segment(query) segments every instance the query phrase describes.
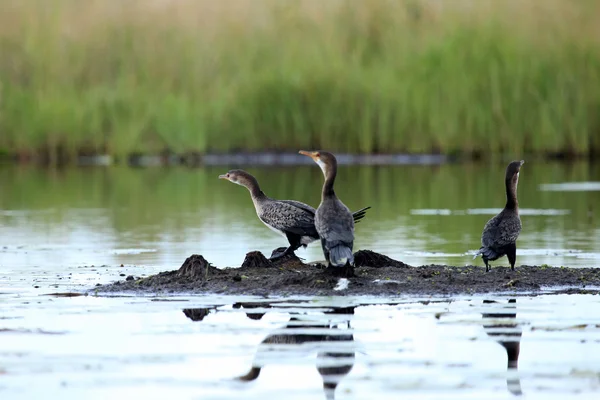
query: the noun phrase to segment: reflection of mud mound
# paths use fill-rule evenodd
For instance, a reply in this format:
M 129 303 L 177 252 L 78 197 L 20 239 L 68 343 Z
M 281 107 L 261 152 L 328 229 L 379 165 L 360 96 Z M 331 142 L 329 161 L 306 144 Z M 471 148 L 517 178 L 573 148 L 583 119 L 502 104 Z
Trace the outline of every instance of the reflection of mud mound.
M 191 309 L 183 309 L 183 312 L 186 316 L 187 317 L 193 321 L 201 321 L 209 314 L 211 309 L 209 308 L 195 308 Z
M 236 309 L 245 308 L 243 309 L 265 308 L 271 308 L 271 305 L 267 303 L 263 303 L 239 302 L 233 304 L 233 308 Z M 249 319 L 256 320 L 260 320 L 266 314 L 264 313 L 255 313 L 247 312 L 246 315 Z
M 368 250 L 360 250 L 354 254 L 355 260 L 355 267 L 366 266 L 374 268 L 388 267 L 409 268 L 410 266 L 400 261 L 395 260 L 387 256 Z
M 215 268 L 199 254 L 188 257 L 179 270 L 164 272 L 145 278 L 98 286 L 92 289 L 95 294 L 112 292 L 161 293 L 229 294 L 236 295 L 280 296 L 295 295 L 369 295 L 373 296 L 408 295 L 444 295 L 486 293 L 532 294 L 557 285 L 562 286 L 552 293 L 598 293 L 597 288 L 600 284 L 600 268 L 560 268 L 528 266 L 518 266 L 515 272 L 506 267 L 496 267 L 486 274 L 483 266 L 468 266 L 460 267 L 437 265 L 411 267 L 402 262 L 368 250 L 362 250 L 355 253 L 356 265 L 351 274 L 337 267 L 334 271 L 317 263 L 306 264 L 294 255 L 270 260 L 259 252 L 248 253 L 241 268 Z M 345 282 L 340 278 L 349 278 Z

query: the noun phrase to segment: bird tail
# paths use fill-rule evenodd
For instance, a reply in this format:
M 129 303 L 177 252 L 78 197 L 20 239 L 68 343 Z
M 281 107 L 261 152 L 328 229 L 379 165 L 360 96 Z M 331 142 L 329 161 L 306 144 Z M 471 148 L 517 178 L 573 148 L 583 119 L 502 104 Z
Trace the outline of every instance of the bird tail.
M 356 211 L 352 214 L 354 222 L 356 223 L 363 219 L 365 215 L 367 210 L 371 208 L 370 206 L 369 206 Z
M 330 249 L 329 260 L 332 265 L 338 267 L 342 267 L 349 263 L 350 265 L 354 265 L 354 257 L 351 248 L 346 245 L 341 244 Z
M 481 255 L 489 260 L 493 260 L 498 258 L 498 254 L 492 249 L 488 247 L 482 246 L 473 258 L 475 258 L 480 255 Z

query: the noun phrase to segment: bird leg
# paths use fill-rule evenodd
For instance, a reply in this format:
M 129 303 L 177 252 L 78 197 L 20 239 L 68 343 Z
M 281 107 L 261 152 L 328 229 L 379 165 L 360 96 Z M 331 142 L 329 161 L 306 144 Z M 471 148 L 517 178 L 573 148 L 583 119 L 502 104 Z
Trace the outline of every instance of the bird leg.
M 513 244 L 508 247 L 506 252 L 511 268 L 512 272 L 513 271 L 515 270 L 516 254 L 516 246 L 517 245 Z
M 271 261 L 279 259 L 286 256 L 295 256 L 294 252 L 301 246 L 301 236 L 294 234 L 290 232 L 284 232 L 287 238 L 290 246 L 282 252 L 281 251 L 282 248 L 279 248 L 274 251 L 273 252 L 270 258 Z
M 287 248 L 280 247 L 273 250 L 271 256 L 268 258 L 271 260 L 278 259 L 276 258 L 281 258 L 285 253 L 286 250 L 287 252 Z
M 490 270 L 490 268 L 488 260 L 486 257 L 483 257 L 484 262 L 486 267 L 486 272 L 489 272 Z
M 300 246 L 291 245 L 282 251 L 282 247 L 278 248 L 273 251 L 271 256 L 269 259 L 272 261 L 280 259 L 287 256 L 295 256 L 295 252 Z

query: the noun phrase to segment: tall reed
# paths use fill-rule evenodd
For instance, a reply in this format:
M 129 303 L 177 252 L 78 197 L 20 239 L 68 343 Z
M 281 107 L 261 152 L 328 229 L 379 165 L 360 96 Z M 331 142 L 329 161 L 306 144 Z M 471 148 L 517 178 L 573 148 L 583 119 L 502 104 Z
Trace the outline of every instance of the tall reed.
M 600 154 L 600 27 L 596 22 L 600 7 L 594 0 L 502 0 L 457 0 L 442 2 L 430 0 L 348 0 L 285 2 L 273 0 L 127 0 L 1 0 L 0 13 L 0 151 L 25 157 L 44 154 L 50 161 L 82 154 L 103 153 L 125 156 L 134 152 L 178 152 L 292 150 L 303 147 L 353 152 L 475 152 L 489 158 L 498 154 L 547 153 Z

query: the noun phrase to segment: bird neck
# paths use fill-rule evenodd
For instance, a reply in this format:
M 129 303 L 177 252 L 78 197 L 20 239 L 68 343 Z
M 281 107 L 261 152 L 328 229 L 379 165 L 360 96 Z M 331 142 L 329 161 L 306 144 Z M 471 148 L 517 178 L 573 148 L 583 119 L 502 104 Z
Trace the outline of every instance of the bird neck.
M 265 195 L 262 191 L 259 185 L 257 180 L 253 177 L 247 177 L 243 184 L 249 191 L 253 199 L 259 200 L 265 197 Z
M 518 209 L 517 191 L 518 177 L 514 178 L 510 178 L 506 179 L 505 183 L 506 189 L 506 196 L 507 200 L 505 208 L 510 209 Z
M 325 180 L 322 191 L 322 200 L 328 198 L 335 197 L 334 186 L 337 171 L 337 167 L 334 165 L 326 169 L 325 176 Z

